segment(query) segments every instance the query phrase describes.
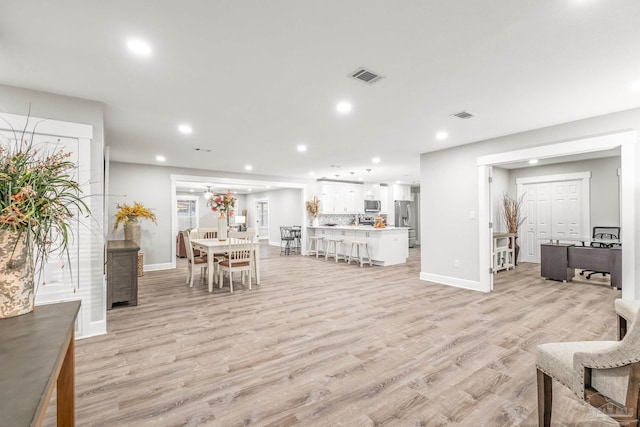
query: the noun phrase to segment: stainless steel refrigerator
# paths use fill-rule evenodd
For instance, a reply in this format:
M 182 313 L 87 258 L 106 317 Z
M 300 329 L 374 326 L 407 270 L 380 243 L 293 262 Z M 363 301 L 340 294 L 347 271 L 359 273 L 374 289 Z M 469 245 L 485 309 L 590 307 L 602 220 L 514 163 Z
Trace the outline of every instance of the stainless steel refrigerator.
M 398 200 L 394 201 L 395 207 L 395 227 L 405 227 L 409 228 L 408 234 L 409 236 L 408 243 L 409 247 L 414 247 L 416 242 L 416 219 L 415 205 L 412 201 Z

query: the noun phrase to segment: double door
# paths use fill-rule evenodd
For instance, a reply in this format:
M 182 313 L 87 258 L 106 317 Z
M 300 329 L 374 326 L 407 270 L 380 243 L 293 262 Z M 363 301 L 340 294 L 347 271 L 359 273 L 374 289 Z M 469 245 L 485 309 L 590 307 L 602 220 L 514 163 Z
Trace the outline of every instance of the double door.
M 544 182 L 523 184 L 518 186 L 518 197 L 524 194 L 522 210 L 525 220 L 520 230 L 520 254 L 519 261 L 540 263 L 540 244 L 545 243 L 546 239 L 578 238 L 588 233 L 589 214 L 588 209 L 584 209 L 584 182 L 580 180 L 565 180 L 567 181 Z

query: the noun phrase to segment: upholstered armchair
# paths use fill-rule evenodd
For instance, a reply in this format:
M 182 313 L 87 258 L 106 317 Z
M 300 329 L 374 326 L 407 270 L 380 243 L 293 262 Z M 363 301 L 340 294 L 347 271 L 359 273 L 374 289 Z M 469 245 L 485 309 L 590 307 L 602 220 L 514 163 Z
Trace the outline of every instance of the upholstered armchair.
M 540 426 L 550 426 L 552 403 L 552 378 L 573 390 L 582 399 L 623 425 L 637 425 L 640 387 L 640 310 L 636 310 L 631 320 L 631 324 L 621 341 L 594 341 L 539 344 L 536 361 L 538 390 L 538 413 Z

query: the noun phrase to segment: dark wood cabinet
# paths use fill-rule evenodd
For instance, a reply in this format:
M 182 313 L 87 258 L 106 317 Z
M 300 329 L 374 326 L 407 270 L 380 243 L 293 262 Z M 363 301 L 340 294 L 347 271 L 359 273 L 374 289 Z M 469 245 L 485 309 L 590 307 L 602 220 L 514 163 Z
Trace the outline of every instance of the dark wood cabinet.
M 137 305 L 138 281 L 138 254 L 139 248 L 134 242 L 125 240 L 115 240 L 107 242 L 107 309 L 111 309 L 114 303 L 127 302 L 131 305 Z

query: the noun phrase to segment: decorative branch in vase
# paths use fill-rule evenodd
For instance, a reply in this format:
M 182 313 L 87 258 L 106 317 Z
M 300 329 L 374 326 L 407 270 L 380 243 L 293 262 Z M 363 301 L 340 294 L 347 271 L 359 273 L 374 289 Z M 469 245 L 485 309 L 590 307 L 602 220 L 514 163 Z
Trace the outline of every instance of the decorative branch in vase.
M 524 198 L 524 194 L 516 200 L 506 193 L 504 193 L 502 199 L 501 211 L 507 228 L 508 233 L 516 234 L 515 239 L 517 239 L 518 230 L 527 217 L 522 217 L 521 209 Z M 517 265 L 517 262 L 519 250 L 519 246 L 516 242 L 514 250 L 514 258 L 515 256 L 514 264 Z
M 306 202 L 306 208 L 307 212 L 312 219 L 312 226 L 317 227 L 319 224 L 318 216 L 320 211 L 320 200 L 315 195 L 312 200 Z

